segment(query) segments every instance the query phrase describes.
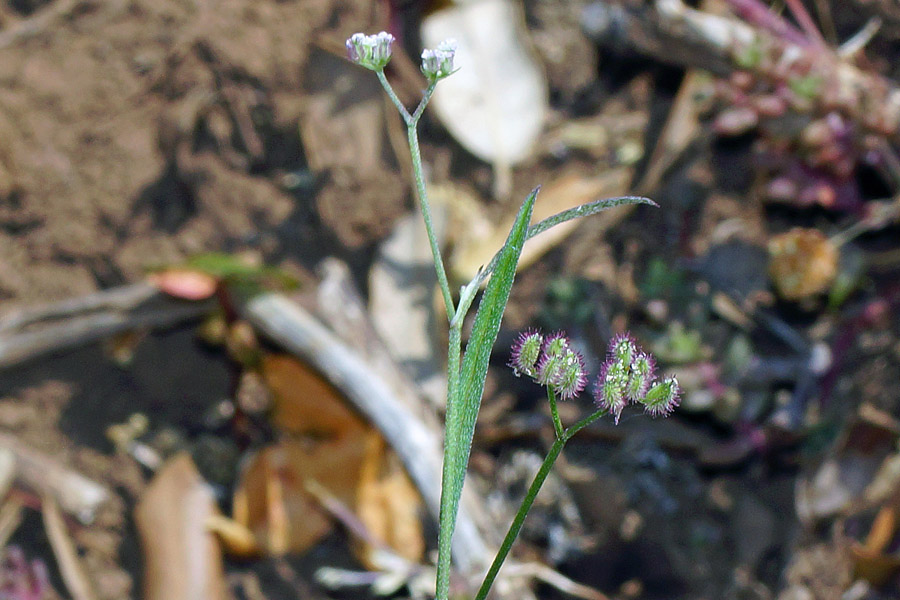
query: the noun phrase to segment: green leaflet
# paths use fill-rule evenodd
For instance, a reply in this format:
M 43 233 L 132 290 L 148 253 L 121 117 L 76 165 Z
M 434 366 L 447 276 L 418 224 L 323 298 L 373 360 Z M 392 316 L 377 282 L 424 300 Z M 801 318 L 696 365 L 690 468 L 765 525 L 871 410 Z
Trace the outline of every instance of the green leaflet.
M 654 206 L 658 206 L 654 201 L 648 198 L 637 196 L 623 196 L 594 201 L 563 211 L 545 219 L 536 224 L 529 227 L 527 232 L 526 239 L 530 239 L 557 225 L 567 221 L 592 215 L 614 207 L 631 204 L 644 204 Z M 495 270 L 500 257 L 499 252 L 482 271 L 475 277 L 479 285 Z
M 499 253 L 493 273 L 482 297 L 462 362 L 458 391 L 454 398 L 448 398 L 445 432 L 445 449 L 442 482 L 439 546 L 443 564 L 438 564 L 437 599 L 445 600 L 449 582 L 450 543 L 454 529 L 477 417 L 481 401 L 491 353 L 498 334 L 515 275 L 517 264 L 526 238 L 534 204 L 539 188 L 535 188 L 523 203 L 505 244 Z

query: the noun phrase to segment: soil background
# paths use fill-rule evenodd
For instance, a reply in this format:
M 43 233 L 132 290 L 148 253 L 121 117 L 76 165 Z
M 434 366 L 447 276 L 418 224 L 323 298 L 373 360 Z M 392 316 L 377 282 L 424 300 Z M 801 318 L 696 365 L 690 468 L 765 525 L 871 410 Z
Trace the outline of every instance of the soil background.
M 403 99 L 413 101 L 417 87 L 415 24 L 425 9 L 415 3 L 354 0 L 0 0 L 0 314 L 143 280 L 149 271 L 208 252 L 223 252 L 278 266 L 312 288 L 320 259 L 333 255 L 348 263 L 363 294 L 375 248 L 413 207 L 404 149 L 393 142 L 398 120 L 373 76 L 343 60 L 343 42 L 352 32 L 390 29 L 401 35 L 393 78 Z M 842 596 L 855 579 L 847 541 L 829 523 L 807 528 L 795 514 L 795 489 L 834 449 L 862 403 L 897 417 L 898 342 L 896 225 L 862 239 L 859 247 L 882 258 L 848 303 L 829 314 L 820 302 L 812 310 L 772 297 L 765 247 L 769 235 L 800 226 L 837 230 L 854 217 L 817 207 L 771 206 L 761 202 L 751 136 L 722 140 L 706 136 L 648 191 L 663 209 L 637 208 L 604 234 L 587 224 L 520 275 L 500 342 L 512 341 L 515 329 L 535 323 L 568 330 L 599 363 L 608 335 L 626 323 L 639 332 L 667 332 L 667 318 L 685 323 L 703 337 L 702 363 L 716 364 L 740 332 L 759 356 L 782 359 L 785 367 L 762 384 L 728 383 L 742 392 L 743 407 L 723 416 L 697 410 L 663 422 L 630 417 L 587 433 L 569 448 L 557 502 L 540 505 L 524 533 L 523 556 L 548 560 L 567 576 L 617 598 L 892 598 L 897 592 L 895 571 L 884 586 L 867 586 L 861 595 Z M 92 526 L 73 530 L 99 599 L 137 598 L 144 573 L 131 512 L 146 483 L 147 471 L 112 447 L 106 430 L 138 412 L 150 416 L 155 431 L 172 431 L 208 462 L 198 465 L 225 504 L 244 443 L 210 419 L 223 399 L 234 398 L 242 373 L 223 351 L 199 343 L 192 325 L 128 339 L 129 360 L 117 363 L 114 344 L 99 344 L 0 371 L 0 428 L 117 492 Z M 595 115 L 610 126 L 610 151 L 559 156 L 545 150 L 514 174 L 510 199 L 484 202 L 487 214 L 498 219 L 536 184 L 557 180 L 561 167 L 582 177 L 628 166 L 632 182 L 641 181 L 685 71 L 593 42 L 579 30 L 584 1 L 524 2 L 529 30 L 548 78 L 554 127 Z M 500 492 L 514 498 L 543 436 L 539 393 L 502 371 L 506 356 L 498 356 L 484 405 L 493 416 L 477 438 L 472 470 L 486 481 L 508 474 Z M 346 534 L 337 532 L 303 557 L 229 563 L 230 582 L 242 598 L 364 597 L 350 592 L 327 592 L 312 582 L 316 566 L 358 566 L 346 552 Z M 741 300 L 768 293 L 767 311 L 808 340 L 833 342 L 842 349 L 837 366 L 806 395 L 797 391 L 804 382 L 775 324 L 740 330 L 708 307 L 715 290 L 738 290 Z M 433 117 L 425 117 L 422 148 L 435 178 L 491 197 L 493 170 L 464 151 Z M 30 512 L 12 542 L 53 563 L 38 513 Z M 632 142 L 648 150 L 641 159 L 625 166 L 616 151 Z M 834 10 L 840 27 L 849 31 L 862 25 L 862 16 Z M 877 199 L 888 186 L 876 178 L 863 186 L 866 199 Z M 846 527 L 861 540 L 872 515 Z M 873 300 L 887 311 L 861 325 Z M 803 428 L 811 406 L 828 417 Z M 540 585 L 539 598 L 562 598 L 559 591 Z M 880 61 L 897 65 L 895 41 Z M 252 596 L 245 578 L 259 578 L 260 595 Z M 677 267 L 651 278 L 660 260 Z M 63 590 L 62 576 L 51 568 L 53 587 Z M 803 588 L 812 595 L 785 596 L 783 590 Z M 559 506 L 577 507 L 574 521 Z

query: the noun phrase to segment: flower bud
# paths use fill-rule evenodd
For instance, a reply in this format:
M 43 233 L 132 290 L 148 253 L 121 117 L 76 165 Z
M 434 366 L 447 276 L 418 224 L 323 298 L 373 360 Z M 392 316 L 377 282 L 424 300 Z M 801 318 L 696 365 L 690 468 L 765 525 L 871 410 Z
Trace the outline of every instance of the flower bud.
M 421 70 L 431 84 L 450 75 L 454 72 L 454 59 L 457 48 L 457 42 L 453 39 L 449 39 L 440 43 L 436 49 L 427 49 L 423 51 L 421 56 L 422 60 Z
M 390 60 L 392 52 L 391 45 L 395 40 L 394 36 L 383 31 L 374 35 L 367 35 L 360 33 L 353 34 L 346 42 L 348 57 L 351 61 L 374 71 L 381 71 Z

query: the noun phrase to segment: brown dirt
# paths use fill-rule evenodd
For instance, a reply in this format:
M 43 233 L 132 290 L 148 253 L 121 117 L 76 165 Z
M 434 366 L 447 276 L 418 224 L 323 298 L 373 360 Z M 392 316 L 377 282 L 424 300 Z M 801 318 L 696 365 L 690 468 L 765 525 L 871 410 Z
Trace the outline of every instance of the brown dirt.
M 352 32 L 387 29 L 386 3 L 358 0 L 0 0 L 0 313 L 40 302 L 68 298 L 142 278 L 147 269 L 209 251 L 251 251 L 264 260 L 303 272 L 332 251 L 359 267 L 409 204 L 403 130 L 373 76 L 343 61 L 340 41 Z M 620 598 L 666 591 L 666 598 L 772 598 L 781 584 L 819 580 L 816 597 L 837 597 L 849 566 L 823 579 L 834 545 L 797 552 L 792 490 L 800 465 L 795 440 L 722 461 L 724 474 L 701 462 L 703 451 L 728 453 L 727 443 L 769 418 L 767 413 L 734 423 L 698 415 L 667 421 L 677 432 L 655 437 L 659 422 L 600 428 L 566 452 L 576 474 L 567 481 L 591 531 L 561 571 Z M 207 410 L 236 390 L 237 367 L 197 344 L 192 331 L 181 330 L 148 336 L 138 345 L 131 366 L 121 370 L 98 346 L 26 366 L 10 375 L 0 372 L 0 428 L 115 490 L 116 498 L 92 527 L 71 527 L 102 600 L 137 596 L 141 564 L 129 506 L 144 488 L 146 474 L 131 460 L 114 453 L 104 431 L 140 411 L 154 419 L 151 427 L 233 444 L 205 423 Z M 603 236 L 584 223 L 569 240 L 519 277 L 504 325 L 512 329 L 545 317 L 549 285 L 562 273 L 586 280 L 587 290 L 564 308 L 591 307 L 582 323 L 561 323 L 598 356 L 614 328 L 645 328 L 658 338 L 667 323 L 654 319 L 640 297 L 647 263 L 660 254 L 695 275 L 711 248 L 733 236 L 763 249 L 772 218 L 743 181 L 753 179 L 749 148 L 739 149 L 741 170 L 720 164 L 728 148 L 706 147 L 670 172 L 655 196 L 665 210 L 639 212 Z M 650 150 L 674 92 L 654 66 L 629 64 L 599 81 L 596 44 L 573 32 L 584 0 L 527 3 L 534 46 L 548 72 L 557 123 L 584 114 L 635 112 L 650 114 L 645 149 Z M 859 335 L 824 395 L 836 423 L 861 399 L 896 415 L 899 323 L 882 343 Z M 494 408 L 500 422 L 524 418 L 527 425 L 474 455 L 497 470 L 517 445 L 538 447 L 540 408 L 528 404 L 535 390 L 493 395 L 501 376 L 493 372 L 485 405 L 519 402 L 514 410 Z M 737 330 L 707 309 L 709 281 L 672 284 L 669 313 L 704 333 L 704 342 L 721 354 Z M 491 169 L 469 157 L 426 117 L 422 147 L 439 180 L 459 180 L 484 192 L 491 186 Z M 516 172 L 515 199 L 557 176 L 562 160 L 547 153 Z M 587 176 L 610 167 L 606 154 L 567 157 L 567 166 Z M 416 67 L 394 64 L 400 96 L 417 91 Z M 812 314 L 776 305 L 771 308 L 805 334 Z M 523 550 L 542 555 L 542 514 Z M 856 316 L 833 315 L 835 333 L 860 330 Z M 783 349 L 771 334 L 756 328 L 760 353 Z M 896 300 L 895 262 L 878 286 Z M 623 534 L 625 517 L 642 524 L 646 535 Z M 220 456 L 210 455 L 210 468 L 228 472 L 234 463 L 213 464 Z M 46 541 L 38 540 L 32 554 L 50 556 Z M 510 207 L 495 203 L 486 209 L 495 217 Z M 766 283 L 765 270 L 746 271 Z M 34 513 L 26 524 L 42 529 Z M 731 272 L 735 259 L 718 270 Z
M 305 67 L 317 39 L 343 39 L 348 32 L 372 27 L 377 16 L 367 2 L 269 1 L 186 2 L 165 0 L 124 0 L 111 3 L 61 0 L 29 15 L 17 10 L 14 2 L 0 4 L 0 217 L 0 296 L 9 306 L 72 296 L 139 277 L 149 265 L 178 261 L 197 252 L 238 248 L 258 241 L 281 224 L 312 212 L 312 186 L 290 186 L 293 178 L 322 177 L 321 212 L 326 222 L 341 214 L 362 231 L 375 203 L 390 217 L 405 200 L 402 185 L 362 186 L 359 173 L 334 174 L 327 163 L 314 175 L 302 171 L 304 163 L 296 132 L 305 107 L 303 90 L 311 83 Z M 363 174 L 368 181 L 391 181 L 377 157 Z M 337 236 L 359 244 L 350 233 Z M 359 207 L 366 209 L 357 219 L 353 216 Z

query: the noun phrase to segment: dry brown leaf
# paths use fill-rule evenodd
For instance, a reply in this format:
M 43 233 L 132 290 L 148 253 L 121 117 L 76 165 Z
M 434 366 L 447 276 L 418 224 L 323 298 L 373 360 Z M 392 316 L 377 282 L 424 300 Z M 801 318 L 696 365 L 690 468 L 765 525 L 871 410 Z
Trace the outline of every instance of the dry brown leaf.
M 361 521 L 372 536 L 392 548 L 401 556 L 413 562 L 420 562 L 424 553 L 424 539 L 420 517 L 422 502 L 418 493 L 396 456 L 388 451 L 387 445 L 381 435 L 373 430 L 367 437 L 365 458 L 362 466 L 357 494 L 357 512 Z M 359 553 L 364 564 L 371 569 L 378 568 L 371 556 L 372 548 L 364 544 Z
M 325 460 L 316 464 L 317 457 L 321 457 L 311 444 L 291 440 L 287 440 L 264 449 L 252 458 L 243 473 L 234 497 L 234 517 L 237 522 L 249 528 L 262 548 L 270 554 L 281 555 L 290 552 L 302 553 L 326 535 L 331 529 L 330 518 L 304 489 L 305 480 L 321 475 L 316 466 L 323 466 Z M 349 474 L 350 481 L 345 483 L 343 487 L 351 487 L 355 474 Z M 328 464 L 328 469 L 335 470 L 333 464 Z
M 820 293 L 828 289 L 837 274 L 838 258 L 838 250 L 824 234 L 818 230 L 812 229 L 795 228 L 787 232 L 773 237 L 768 244 L 770 257 L 769 272 L 779 294 L 787 300 L 800 300 Z
M 218 513 L 211 491 L 199 474 L 190 456 L 185 452 L 172 458 L 159 470 L 141 498 L 135 510 L 135 520 L 144 551 L 145 569 L 143 599 L 148 600 L 224 600 L 232 598 L 225 580 L 221 551 L 215 536 L 207 529 L 207 520 Z
M 865 579 L 875 585 L 880 585 L 885 583 L 900 570 L 900 557 L 885 551 L 890 543 L 895 539 L 897 532 L 897 512 L 894 507 L 886 506 L 881 508 L 872 524 L 864 544 L 853 543 L 850 548 L 855 564 L 855 572 L 858 577 Z
M 289 433 L 332 438 L 339 438 L 358 434 L 368 426 L 361 417 L 347 407 L 340 392 L 313 370 L 296 359 L 286 355 L 268 355 L 263 360 L 263 375 L 274 396 L 272 421 L 275 426 Z
M 406 557 L 411 553 L 420 559 L 423 542 L 419 514 L 422 502 L 394 454 L 389 452 L 381 435 L 346 406 L 339 392 L 310 369 L 290 356 L 268 356 L 263 361 L 263 374 L 274 395 L 273 422 L 292 437 L 262 450 L 247 463 L 235 494 L 234 519 L 251 530 L 262 547 L 272 554 L 302 553 L 327 534 L 331 527 L 331 519 L 318 500 L 306 490 L 311 482 L 319 486 L 338 502 L 355 510 L 366 525 L 372 527 L 371 533 Z

